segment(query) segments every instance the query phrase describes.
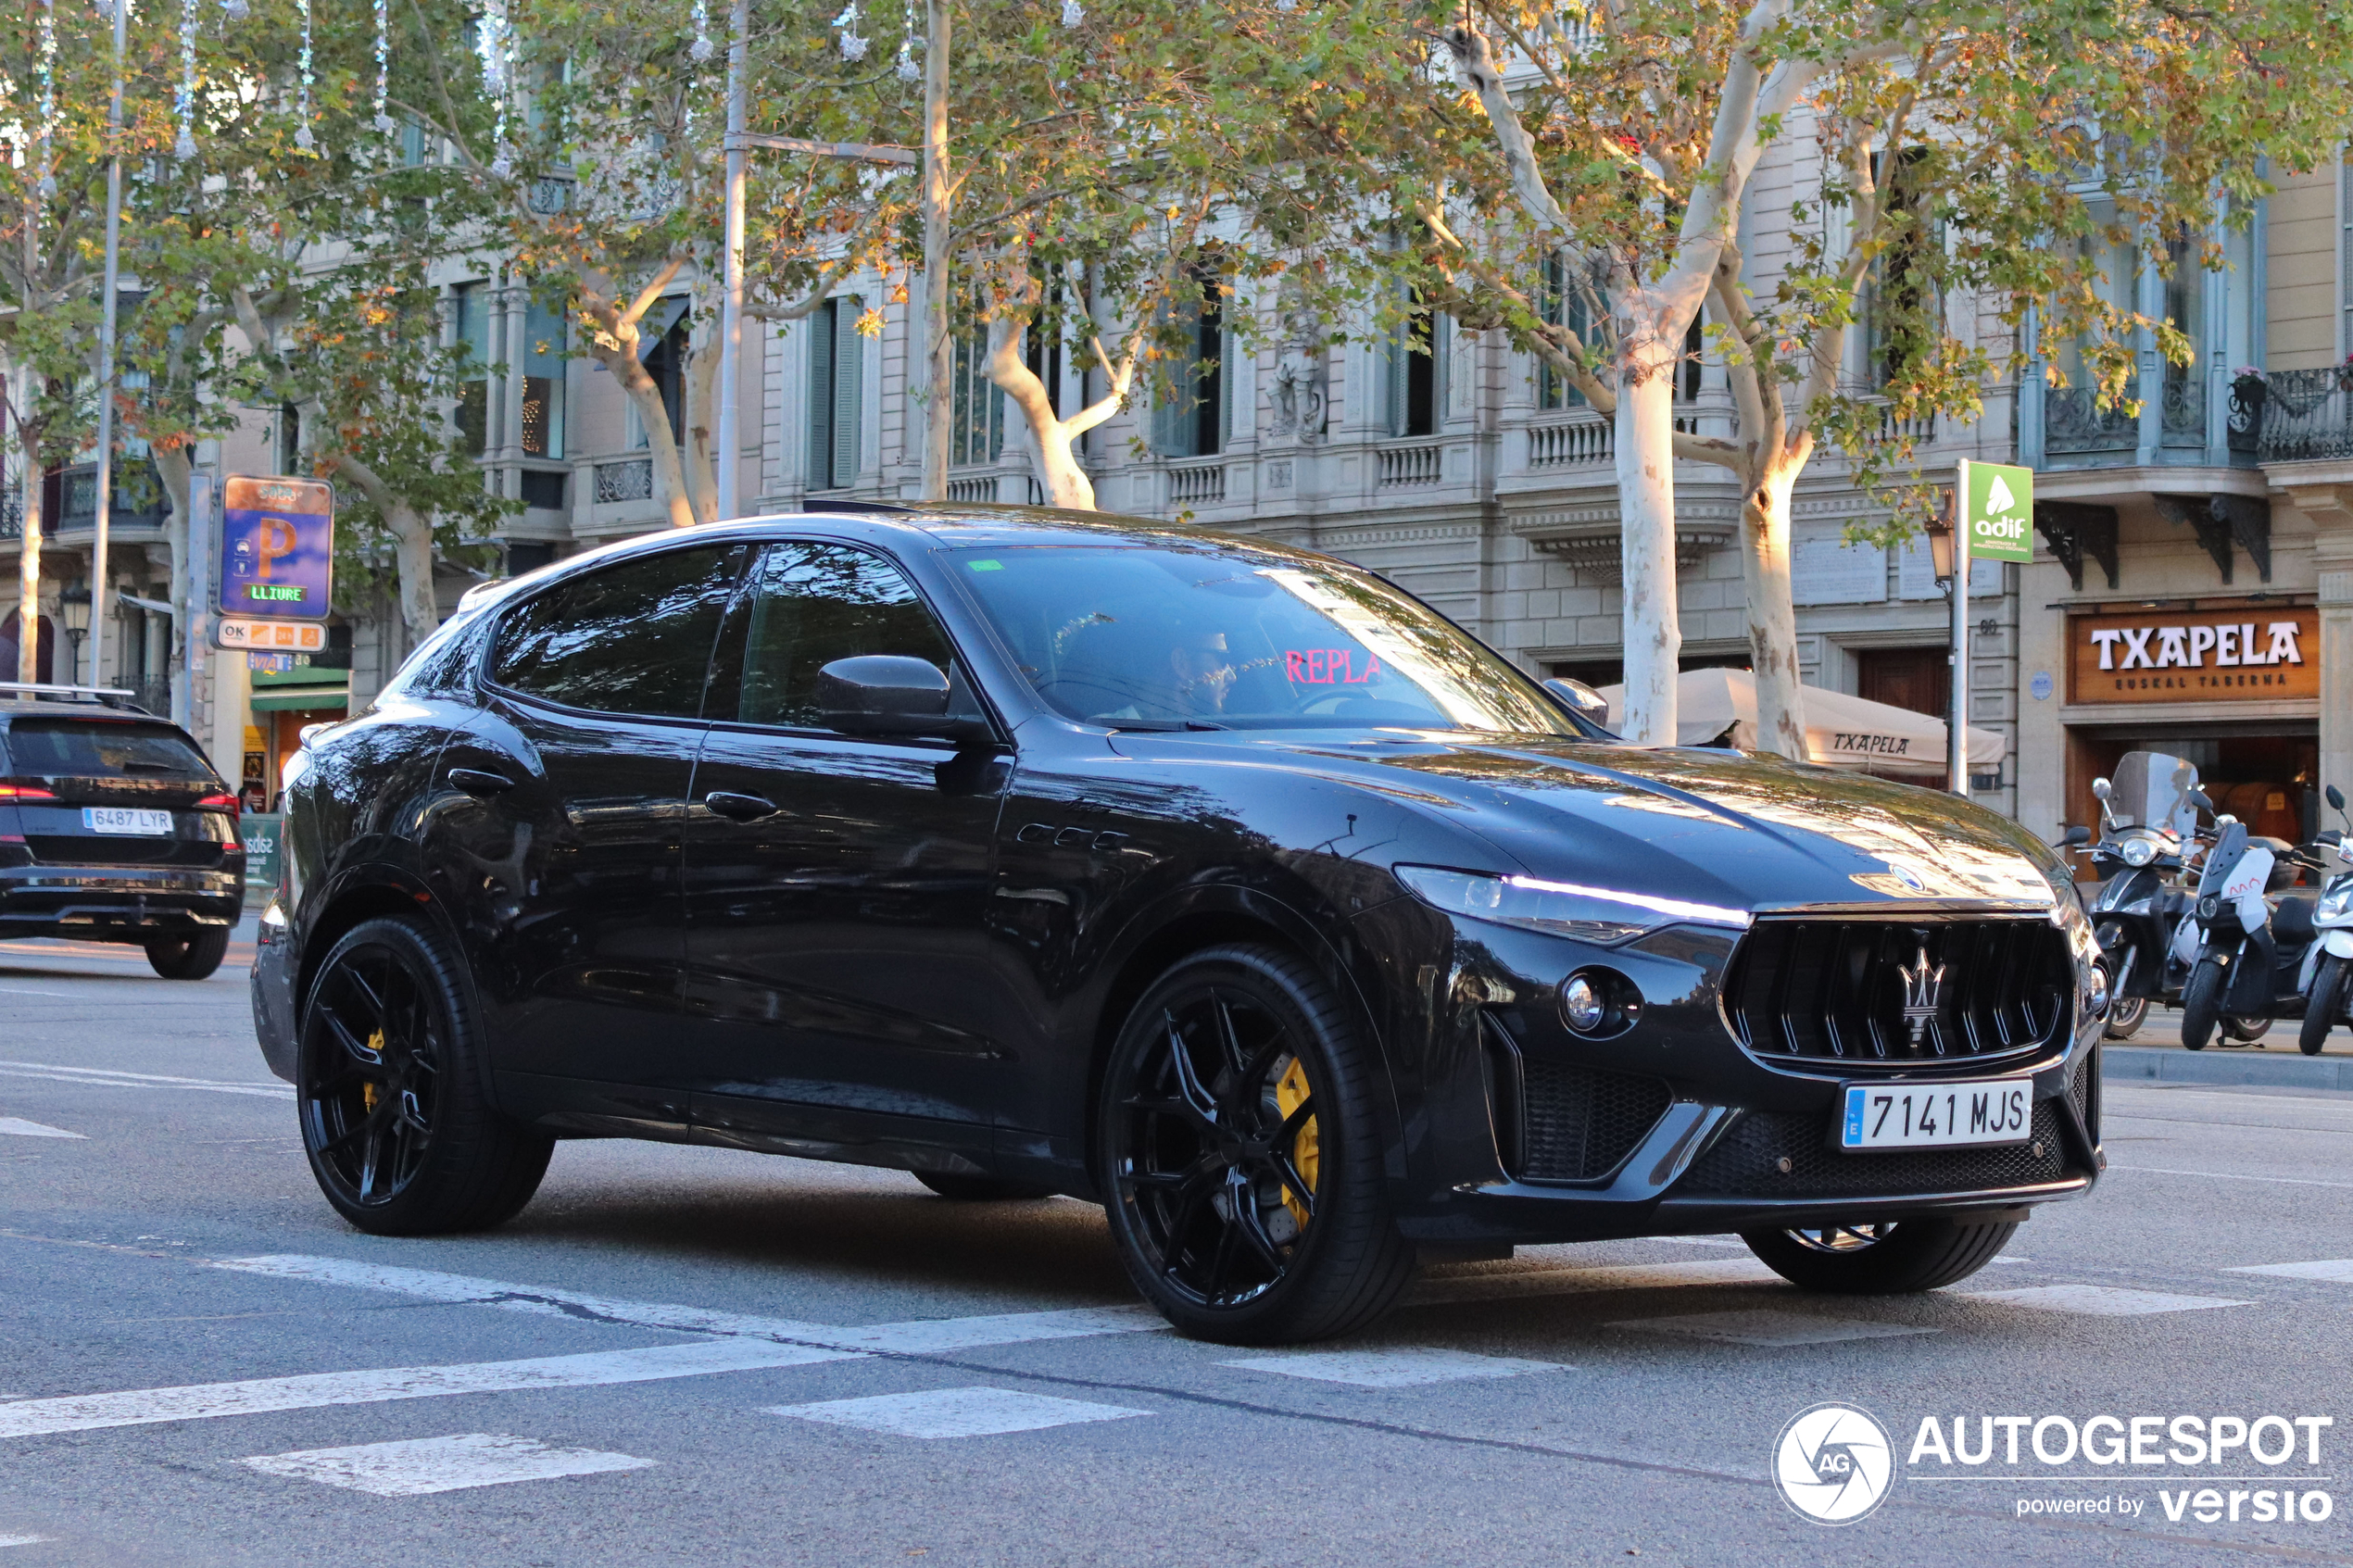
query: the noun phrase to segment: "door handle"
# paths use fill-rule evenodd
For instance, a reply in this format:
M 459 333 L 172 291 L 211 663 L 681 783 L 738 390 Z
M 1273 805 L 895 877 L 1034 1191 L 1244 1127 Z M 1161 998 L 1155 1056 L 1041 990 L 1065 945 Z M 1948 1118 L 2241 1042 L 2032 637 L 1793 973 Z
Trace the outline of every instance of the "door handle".
M 515 787 L 513 781 L 497 772 L 463 768 L 451 768 L 447 774 L 447 781 L 460 791 L 478 797 L 485 797 L 504 793 Z
M 713 813 L 738 822 L 747 822 L 775 814 L 779 809 L 763 797 L 724 791 L 714 791 L 706 795 L 702 803 Z

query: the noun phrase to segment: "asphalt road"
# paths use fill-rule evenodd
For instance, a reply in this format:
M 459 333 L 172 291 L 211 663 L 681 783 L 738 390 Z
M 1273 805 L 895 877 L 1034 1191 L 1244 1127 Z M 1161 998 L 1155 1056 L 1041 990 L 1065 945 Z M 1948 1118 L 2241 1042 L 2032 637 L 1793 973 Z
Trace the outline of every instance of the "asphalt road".
M 1133 1306 L 1095 1209 L 1074 1201 L 958 1206 L 897 1174 L 718 1151 L 605 1142 L 560 1145 L 545 1187 L 518 1221 L 487 1236 L 390 1243 L 350 1232 L 317 1196 L 297 1146 L 290 1095 L 265 1073 L 249 1035 L 241 951 L 208 983 L 160 982 L 132 952 L 16 943 L 0 960 L 0 1568 L 53 1564 L 1202 1564 L 2351 1562 L 2353 1096 L 2119 1087 L 2108 1103 L 2110 1173 L 2091 1199 L 2044 1210 L 1978 1278 L 1928 1297 L 1863 1300 L 1809 1297 L 1767 1278 L 1731 1237 L 1554 1248 L 1438 1272 L 1379 1329 L 1348 1345 L 1270 1355 L 1183 1341 Z M 1891 1436 L 1884 1504 L 1837 1529 L 1800 1517 L 1771 1480 L 1779 1434 L 1820 1401 L 1857 1405 Z M 2247 1423 L 2269 1457 L 2231 1447 L 2219 1463 L 2166 1457 L 2177 1415 Z M 2142 1417 L 2147 1463 L 2041 1462 L 2082 1427 L 2103 1449 Z M 1975 1466 L 1919 1450 L 1924 1417 L 1949 1441 L 1957 1416 L 1964 1454 L 1990 1430 L 1994 1452 Z M 2281 1489 L 2326 1520 L 2257 1523 Z M 2027 1416 L 2017 1464 L 1982 1417 Z

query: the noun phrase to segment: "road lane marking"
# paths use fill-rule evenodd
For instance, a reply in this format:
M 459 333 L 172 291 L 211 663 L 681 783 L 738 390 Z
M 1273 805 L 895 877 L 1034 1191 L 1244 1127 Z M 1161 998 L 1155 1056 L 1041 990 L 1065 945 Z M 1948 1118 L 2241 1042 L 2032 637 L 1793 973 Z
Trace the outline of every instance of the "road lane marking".
M 10 1535 L 0 1537 L 0 1549 L 44 1543 L 50 1538 L 37 1535 Z
M 2303 1262 L 2236 1267 L 2226 1269 L 2221 1272 L 2315 1280 L 2353 1285 L 2353 1260 L 2324 1260 Z
M 2240 1300 L 2084 1285 L 2057 1285 L 2003 1290 L 1951 1292 L 1962 1298 L 2042 1311 L 2095 1316 L 2132 1316 L 2232 1307 L 2252 1304 Z
M 1412 1307 L 1517 1298 L 1522 1297 L 1706 1285 L 1786 1285 L 1780 1276 L 1755 1259 L 1706 1259 L 1681 1262 L 1531 1270 L 1459 1276 L 1421 1282 L 1405 1295 L 1403 1305 Z
M 844 1352 L 740 1337 L 632 1349 L 500 1361 L 361 1370 L 26 1400 L 0 1405 L 0 1438 L 476 1393 L 599 1386 L 783 1367 L 850 1358 Z
M 210 1266 L 271 1277 L 384 1291 L 450 1303 L 483 1306 L 630 1326 L 800 1342 L 837 1349 L 918 1355 L 1048 1340 L 1165 1329 L 1165 1321 L 1143 1306 L 1092 1308 L 849 1326 L 715 1311 L 679 1304 L 636 1301 L 440 1273 L 306 1255 L 268 1255 L 217 1261 Z
M 0 1117 L 0 1135 L 35 1137 L 85 1140 L 87 1135 L 14 1117 Z
M 0 1076 L 36 1078 L 97 1086 L 180 1088 L 288 1099 L 295 1097 L 291 1085 L 242 1083 L 133 1073 L 62 1064 L 0 1060 Z
M 2346 1189 L 2353 1189 L 2353 1182 L 2340 1182 L 2303 1178 L 2289 1178 L 2237 1173 L 2225 1173 L 2170 1168 L 2140 1167 L 2110 1163 L 2108 1169 L 2111 1171 L 2128 1171 L 2142 1173 L 2161 1173 L 2222 1180 L 2236 1180 Z
M 1558 1363 L 1480 1355 L 1451 1349 L 1426 1349 L 1308 1352 L 1246 1358 L 1219 1363 L 1227 1367 L 1374 1388 L 1395 1388 L 1464 1380 L 1492 1379 L 1575 1369 Z
M 1833 1343 L 1875 1338 L 1934 1335 L 1942 1331 L 1933 1327 L 1904 1325 L 1768 1310 L 1677 1315 L 1609 1323 L 1606 1328 L 1657 1333 L 1762 1347 L 1783 1347 Z
M 409 1497 L 483 1486 L 649 1468 L 656 1461 L 619 1453 L 552 1448 L 526 1437 L 477 1433 L 434 1438 L 401 1440 L 248 1458 L 241 1462 L 264 1474 L 315 1482 L 384 1497 Z
M 919 1439 L 962 1438 L 1044 1429 L 1061 1425 L 1146 1416 L 1153 1412 L 1142 1410 L 1066 1399 L 986 1386 L 863 1398 L 771 1408 L 769 1413 Z

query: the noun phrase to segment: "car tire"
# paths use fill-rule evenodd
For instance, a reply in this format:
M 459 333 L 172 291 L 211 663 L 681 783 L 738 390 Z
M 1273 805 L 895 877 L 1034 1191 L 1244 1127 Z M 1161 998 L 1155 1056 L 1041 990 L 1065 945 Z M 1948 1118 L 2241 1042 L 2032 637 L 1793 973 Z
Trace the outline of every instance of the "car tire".
M 2201 959 L 2194 967 L 2182 993 L 2182 1041 L 2187 1050 L 2203 1050 L 2211 1040 L 2220 1016 L 2220 1005 L 2227 975 L 2225 969 L 2211 958 Z
M 2127 1040 L 2136 1034 L 2145 1021 L 2150 1003 L 2146 997 L 2120 999 L 2112 1003 L 2103 1031 L 2105 1038 L 2111 1041 Z
M 1033 1201 L 1055 1196 L 1057 1189 L 1048 1185 L 1022 1183 L 984 1176 L 918 1171 L 912 1173 L 921 1184 L 943 1198 L 963 1202 Z
M 2348 982 L 2353 982 L 2353 961 L 2330 953 L 2320 959 L 2299 1033 L 2299 1047 L 2305 1055 L 2319 1055 L 2336 1020 L 2344 1014 L 2347 1009 Z
M 1835 1294 L 1871 1295 L 1912 1293 L 1939 1288 L 1974 1274 L 1998 1254 L 2019 1227 L 2019 1221 L 1970 1223 L 1948 1218 L 1930 1217 L 1882 1223 L 1862 1223 L 1817 1230 L 1743 1232 L 1741 1237 L 1760 1261 L 1802 1289 Z
M 206 927 L 191 936 L 158 937 L 145 944 L 145 950 L 153 971 L 163 979 L 199 981 L 212 976 L 224 960 L 231 936 L 230 927 Z
M 1237 945 L 1209 948 L 1180 960 L 1146 991 L 1127 1015 L 1106 1060 L 1096 1124 L 1097 1176 L 1119 1256 L 1140 1293 L 1185 1336 L 1238 1346 L 1302 1343 L 1353 1333 L 1387 1311 L 1414 1273 L 1415 1249 L 1398 1231 L 1388 1193 L 1378 1106 L 1379 1070 L 1374 1048 L 1329 986 L 1298 957 L 1265 947 Z
M 480 1230 L 502 1223 L 526 1205 L 546 1173 L 553 1138 L 500 1115 L 490 1099 L 483 1038 L 460 970 L 439 938 L 416 918 L 390 917 L 365 921 L 335 942 L 303 1000 L 295 1079 L 303 1142 L 315 1177 L 329 1202 L 354 1226 L 378 1236 L 416 1236 Z

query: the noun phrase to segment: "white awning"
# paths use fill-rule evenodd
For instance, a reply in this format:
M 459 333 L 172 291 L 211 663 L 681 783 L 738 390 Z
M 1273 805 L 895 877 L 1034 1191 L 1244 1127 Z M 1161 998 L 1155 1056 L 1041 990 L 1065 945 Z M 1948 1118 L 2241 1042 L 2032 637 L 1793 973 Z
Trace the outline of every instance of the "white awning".
M 1808 685 L 1802 691 L 1809 760 L 1836 767 L 1940 776 L 1945 772 L 1946 723 L 1934 716 Z M 1730 744 L 1750 750 L 1756 746 L 1756 705 L 1753 673 L 1744 670 L 1707 669 L 1686 671 L 1678 678 L 1678 745 L 1705 745 L 1730 731 Z M 2007 755 L 2007 741 L 1999 733 L 1970 725 L 1969 733 L 1969 759 L 1971 771 L 1991 771 Z M 1612 727 L 1623 722 L 1623 684 L 1601 688 L 1609 704 Z

